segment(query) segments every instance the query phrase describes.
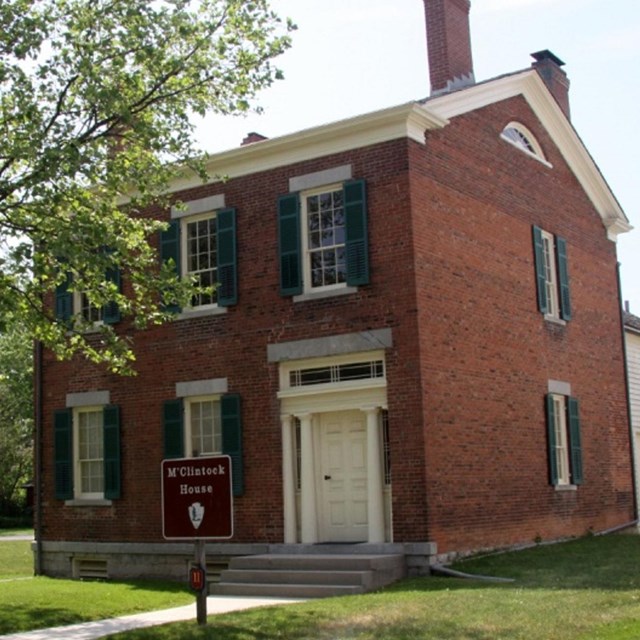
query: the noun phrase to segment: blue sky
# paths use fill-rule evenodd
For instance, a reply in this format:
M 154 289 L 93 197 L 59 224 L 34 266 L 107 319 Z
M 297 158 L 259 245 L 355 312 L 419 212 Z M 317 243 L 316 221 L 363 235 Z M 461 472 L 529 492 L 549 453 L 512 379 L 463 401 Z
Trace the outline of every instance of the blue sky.
M 618 248 L 624 300 L 629 300 L 632 313 L 640 314 L 640 136 L 636 120 L 640 101 L 640 0 L 471 0 L 471 31 L 475 76 L 478 81 L 531 66 L 530 53 L 548 48 L 562 60 L 571 82 L 570 97 L 572 122 L 636 230 L 619 237 Z M 429 96 L 429 87 L 423 0 L 270 0 L 278 14 L 291 17 L 299 28 L 293 35 L 293 46 L 278 62 L 286 77 L 259 96 L 264 113 L 240 118 L 209 118 L 197 128 L 202 147 L 211 152 L 236 147 L 250 130 L 272 137 Z

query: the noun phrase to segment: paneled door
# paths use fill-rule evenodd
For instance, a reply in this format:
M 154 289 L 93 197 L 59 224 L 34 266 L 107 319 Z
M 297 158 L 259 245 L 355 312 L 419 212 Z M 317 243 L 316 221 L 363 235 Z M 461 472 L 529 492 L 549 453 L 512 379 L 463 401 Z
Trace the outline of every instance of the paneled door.
M 359 411 L 346 411 L 321 414 L 320 451 L 321 458 L 319 483 L 321 498 L 320 502 L 319 527 L 321 542 L 365 542 L 368 538 L 367 491 L 367 452 L 365 415 Z

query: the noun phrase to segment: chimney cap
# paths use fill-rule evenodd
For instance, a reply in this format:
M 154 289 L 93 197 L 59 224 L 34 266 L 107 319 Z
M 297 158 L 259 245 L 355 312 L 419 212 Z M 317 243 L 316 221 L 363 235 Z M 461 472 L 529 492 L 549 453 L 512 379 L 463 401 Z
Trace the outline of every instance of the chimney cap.
M 560 67 L 565 65 L 565 63 L 549 50 L 547 49 L 530 54 L 537 62 L 548 60 Z

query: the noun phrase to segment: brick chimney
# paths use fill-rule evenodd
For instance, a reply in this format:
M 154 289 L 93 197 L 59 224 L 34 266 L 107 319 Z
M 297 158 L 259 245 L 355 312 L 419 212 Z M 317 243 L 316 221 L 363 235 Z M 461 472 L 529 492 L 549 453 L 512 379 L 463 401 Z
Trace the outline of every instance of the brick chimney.
M 428 57 L 432 96 L 474 84 L 474 79 L 469 22 L 470 0 L 424 0 L 426 21 Z
M 250 132 L 242 141 L 241 146 L 246 146 L 246 145 L 265 140 L 267 140 L 267 137 L 255 132 Z
M 569 90 L 570 82 L 566 73 L 560 68 L 566 64 L 548 50 L 544 50 L 531 54 L 535 61 L 532 65 L 536 70 L 568 119 L 570 119 L 569 94 Z

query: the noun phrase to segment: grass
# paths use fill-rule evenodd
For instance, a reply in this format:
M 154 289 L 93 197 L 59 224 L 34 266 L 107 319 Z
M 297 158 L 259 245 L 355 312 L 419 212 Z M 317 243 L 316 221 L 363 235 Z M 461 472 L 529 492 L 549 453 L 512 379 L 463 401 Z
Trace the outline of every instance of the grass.
M 32 528 L 18 528 L 14 529 L 11 528 L 7 529 L 0 529 L 0 539 L 3 537 L 24 535 L 33 536 L 34 532 Z
M 33 559 L 30 547 L 31 543 L 26 541 L 6 541 L 0 543 L 0 635 L 36 629 L 63 625 L 178 606 L 194 602 L 194 596 L 185 585 L 169 582 L 143 581 L 121 582 L 86 582 L 39 577 L 33 578 Z
M 210 617 L 208 626 L 198 627 L 194 621 L 131 631 L 113 636 L 119 640 L 272 640 L 280 639 L 361 640 L 637 640 L 640 636 L 640 536 L 615 535 L 607 537 L 591 537 L 558 545 L 537 547 L 529 550 L 468 560 L 455 566 L 465 572 L 515 578 L 514 583 L 496 583 L 448 578 L 408 579 L 375 594 L 321 600 L 272 608 L 264 608 Z
M 33 574 L 33 555 L 31 549 L 31 543 L 27 541 L 13 542 L 5 541 L 0 544 L 0 580 L 3 580 L 20 577 L 31 577 Z M 0 603 L 2 600 L 2 595 L 0 595 Z

